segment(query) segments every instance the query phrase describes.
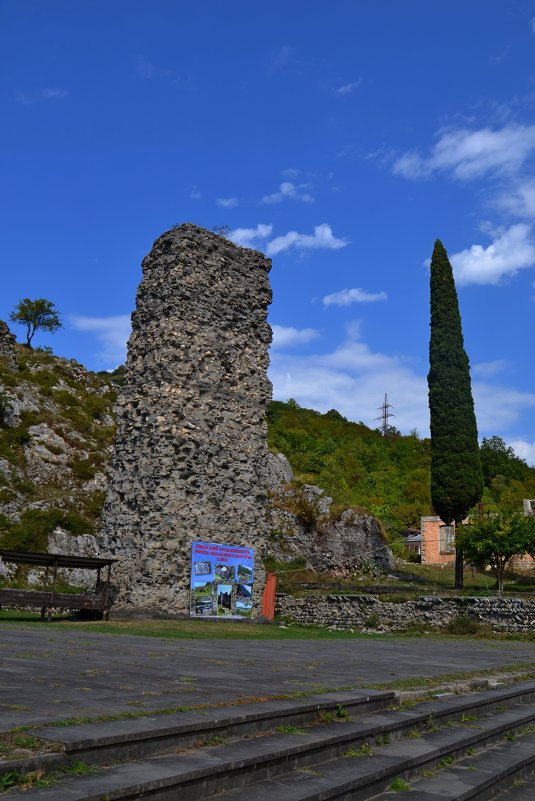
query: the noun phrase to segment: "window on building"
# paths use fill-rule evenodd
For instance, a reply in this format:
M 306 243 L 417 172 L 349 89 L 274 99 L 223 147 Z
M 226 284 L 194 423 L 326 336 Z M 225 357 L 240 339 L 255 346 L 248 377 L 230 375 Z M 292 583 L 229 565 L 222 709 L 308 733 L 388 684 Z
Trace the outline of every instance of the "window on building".
M 440 554 L 452 554 L 455 552 L 454 539 L 454 526 L 450 525 L 443 525 L 439 527 L 439 536 Z

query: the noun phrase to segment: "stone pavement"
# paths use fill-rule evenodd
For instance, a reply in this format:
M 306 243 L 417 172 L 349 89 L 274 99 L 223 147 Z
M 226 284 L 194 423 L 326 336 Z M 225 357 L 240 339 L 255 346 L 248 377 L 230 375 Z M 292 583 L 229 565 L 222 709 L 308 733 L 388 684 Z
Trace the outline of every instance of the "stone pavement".
M 164 639 L 123 635 L 94 634 L 83 631 L 63 630 L 55 624 L 34 627 L 0 624 L 0 732 L 17 725 L 45 723 L 73 717 L 87 717 L 209 703 L 223 703 L 325 688 L 353 687 L 415 676 L 428 677 L 464 671 L 475 671 L 532 662 L 535 666 L 535 643 L 490 641 L 433 640 L 428 638 L 369 640 L 269 641 Z

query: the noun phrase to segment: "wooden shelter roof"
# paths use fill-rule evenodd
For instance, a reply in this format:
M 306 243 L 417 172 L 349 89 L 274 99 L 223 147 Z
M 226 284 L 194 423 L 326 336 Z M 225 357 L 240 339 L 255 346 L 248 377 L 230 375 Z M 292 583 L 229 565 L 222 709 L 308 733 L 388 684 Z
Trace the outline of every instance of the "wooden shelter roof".
M 97 570 L 105 566 L 110 565 L 118 561 L 118 559 L 90 557 L 77 557 L 64 554 L 54 554 L 11 551 L 0 549 L 0 561 L 11 563 L 44 566 L 54 566 L 58 567 Z

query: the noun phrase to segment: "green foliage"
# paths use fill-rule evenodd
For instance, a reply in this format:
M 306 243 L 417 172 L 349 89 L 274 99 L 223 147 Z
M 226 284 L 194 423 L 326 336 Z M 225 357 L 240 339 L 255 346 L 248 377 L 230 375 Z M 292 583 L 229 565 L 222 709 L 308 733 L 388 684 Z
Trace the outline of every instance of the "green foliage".
M 14 465 L 22 465 L 24 462 L 24 457 L 23 446 L 30 441 L 31 438 L 27 424 L 22 423 L 17 427 L 3 430 L 0 435 L 0 457 L 5 459 Z
M 524 554 L 535 555 L 535 517 L 524 516 L 521 511 L 514 511 L 504 508 L 491 508 L 486 511 L 474 513 L 470 518 L 470 523 L 459 527 L 455 540 L 463 550 L 466 558 L 477 567 L 489 566 L 496 578 L 499 591 L 503 591 L 503 581 L 506 570 L 515 556 Z
M 125 365 L 119 365 L 115 370 L 111 371 L 99 371 L 97 374 L 100 378 L 108 382 L 121 386 L 124 384 L 126 370 Z
M 459 614 L 444 628 L 450 634 L 466 636 L 472 636 L 479 633 L 482 627 L 477 621 L 464 614 Z
M 10 406 L 9 399 L 4 395 L 0 393 L 0 428 L 4 428 L 6 424 L 8 415 L 10 410 Z
M 26 326 L 27 347 L 31 348 L 31 342 L 36 331 L 40 330 L 54 333 L 62 327 L 61 319 L 54 303 L 43 298 L 32 300 L 29 298 L 25 298 L 17 304 L 14 310 L 10 315 L 10 320 Z
M 92 463 L 90 459 L 76 459 L 68 463 L 75 477 L 81 480 L 86 481 L 94 478 L 96 472 L 96 468 Z
M 89 534 L 93 532 L 93 528 L 91 524 L 85 517 L 75 510 L 65 511 L 58 509 L 43 510 L 39 509 L 26 509 L 21 515 L 20 523 L 15 523 L 0 514 L 0 546 L 8 550 L 16 550 L 28 552 L 46 552 L 48 548 L 48 537 L 58 525 L 74 535 Z
M 390 784 L 389 789 L 395 792 L 406 792 L 411 790 L 411 786 L 403 779 L 397 776 Z
M 434 510 L 446 523 L 456 522 L 460 523 L 472 506 L 480 500 L 483 492 L 483 477 L 478 442 L 477 428 L 472 397 L 468 358 L 464 349 L 461 321 L 452 269 L 446 252 L 441 242 L 437 239 L 431 262 L 431 315 L 430 368 L 428 376 L 431 429 L 431 493 Z
M 106 492 L 102 491 L 96 491 L 84 497 L 83 504 L 85 516 L 91 520 L 98 521 L 100 518 L 106 497 Z
M 521 481 L 525 479 L 529 476 L 530 469 L 525 461 L 516 456 L 512 448 L 507 446 L 503 439 L 497 436 L 493 436 L 489 438 L 483 438 L 480 450 L 482 468 L 484 477 L 485 485 L 490 485 L 492 480 L 499 476 L 508 479 Z
M 429 440 L 419 440 L 415 435 L 386 438 L 362 424 L 350 422 L 333 410 L 323 414 L 299 407 L 295 401 L 285 403 L 275 400 L 268 408 L 268 441 L 271 449 L 285 453 L 299 482 L 319 485 L 333 500 L 333 512 L 355 506 L 363 512 L 373 513 L 381 520 L 387 532 L 391 534 L 409 526 L 419 526 L 419 517 L 431 513 L 429 486 Z M 300 510 L 304 516 L 314 517 L 314 509 L 304 509 Z

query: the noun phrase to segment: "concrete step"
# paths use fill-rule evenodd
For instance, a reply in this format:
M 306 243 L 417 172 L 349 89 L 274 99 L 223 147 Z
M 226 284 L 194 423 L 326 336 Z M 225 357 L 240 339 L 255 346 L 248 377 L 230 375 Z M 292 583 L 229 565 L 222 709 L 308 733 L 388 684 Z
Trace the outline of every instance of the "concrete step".
M 439 769 L 431 776 L 410 781 L 410 792 L 407 797 L 416 801 L 492 801 L 533 801 L 535 797 L 535 781 L 532 774 L 535 764 L 535 732 L 521 737 L 514 741 L 503 741 L 474 756 L 467 757 L 458 761 L 450 767 Z M 374 801 L 393 801 L 394 793 L 390 791 L 374 797 Z
M 491 801 L 533 801 L 535 798 L 535 777 L 532 769 L 526 776 L 518 775 L 515 777 L 511 786 L 495 795 L 491 796 Z
M 455 759 L 459 771 L 464 770 L 460 762 L 468 753 L 479 751 L 485 754 L 488 747 L 497 754 L 487 760 L 488 764 L 496 766 L 496 776 L 481 788 L 474 782 L 478 791 L 488 791 L 489 795 L 474 795 L 474 801 L 489 799 L 503 784 L 504 778 L 511 783 L 516 776 L 535 766 L 534 735 L 519 738 L 514 744 L 525 742 L 511 757 L 511 765 L 498 771 L 500 750 L 503 744 L 507 752 L 512 752 L 511 743 L 502 743 L 506 734 L 533 724 L 535 717 L 535 706 L 530 710 L 519 708 L 517 714 L 512 710 L 480 720 L 461 730 L 445 728 L 421 738 L 408 738 L 376 748 L 372 746 L 373 753 L 357 755 L 358 748 L 353 748 L 354 756 L 319 762 L 268 778 L 247 787 L 236 788 L 220 796 L 222 801 L 245 801 L 253 794 L 256 801 L 327 801 L 369 801 L 387 801 L 406 796 L 390 789 L 395 781 L 406 781 L 414 791 L 407 798 L 417 797 L 416 790 L 422 793 L 422 801 L 468 801 L 472 796 L 457 795 L 458 787 L 454 787 L 451 795 L 444 795 L 444 784 L 434 778 L 445 773 L 441 766 Z M 418 782 L 422 771 L 434 771 L 438 766 L 438 771 L 429 781 L 430 787 Z M 468 774 L 472 770 L 465 766 L 464 771 Z M 534 801 L 531 797 L 523 801 Z
M 220 708 L 130 719 L 124 719 L 69 726 L 32 729 L 29 733 L 57 746 L 59 753 L 50 753 L 19 760 L 0 760 L 0 774 L 14 769 L 23 774 L 38 769 L 52 770 L 76 761 L 83 761 L 90 766 L 104 762 L 118 762 L 139 759 L 219 738 L 253 735 L 285 725 L 303 726 L 313 722 L 320 716 L 336 715 L 337 707 L 352 718 L 368 721 L 368 726 L 392 733 L 399 730 L 400 737 L 404 728 L 423 724 L 428 716 L 433 715 L 437 720 L 469 714 L 481 714 L 497 705 L 506 706 L 535 699 L 535 682 L 525 682 L 517 685 L 459 696 L 451 694 L 418 706 L 418 712 L 369 718 L 370 713 L 386 709 L 395 704 L 395 694 L 390 691 L 358 690 L 317 695 L 301 699 L 285 699 Z M 362 736 L 370 736 L 367 728 Z
M 103 763 L 129 761 L 167 752 L 178 747 L 199 746 L 204 742 L 224 738 L 254 735 L 285 725 L 300 726 L 310 724 L 319 719 L 335 719 L 340 715 L 354 718 L 387 708 L 395 702 L 394 691 L 363 690 L 318 694 L 299 699 L 283 699 L 202 710 L 194 710 L 161 715 L 122 719 L 67 726 L 59 726 L 31 729 L 28 734 L 38 737 L 57 751 L 15 760 L 0 759 L 0 775 L 13 770 L 24 773 L 42 769 L 49 771 L 67 766 L 73 762 L 82 761 L 89 765 Z
M 68 778 L 58 787 L 26 791 L 24 798 L 51 801 L 133 801 L 141 798 L 156 801 L 200 801 L 212 795 L 223 795 L 224 801 L 249 801 L 252 793 L 257 801 L 263 799 L 319 801 L 323 799 L 365 799 L 385 791 L 395 777 L 414 776 L 449 757 L 461 758 L 472 749 L 483 749 L 507 734 L 535 723 L 535 704 L 512 703 L 534 693 L 535 683 L 503 691 L 493 690 L 463 698 L 443 698 L 406 711 L 394 710 L 371 714 L 350 722 L 314 725 L 302 730 L 273 733 L 248 739 L 244 738 L 214 747 L 198 748 L 185 753 L 171 753 L 102 770 L 90 775 Z M 374 749 L 373 755 L 356 755 L 366 742 Z M 470 709 L 486 713 L 476 720 Z M 438 718 L 445 725 L 437 731 Z M 354 756 L 341 758 L 349 752 Z

